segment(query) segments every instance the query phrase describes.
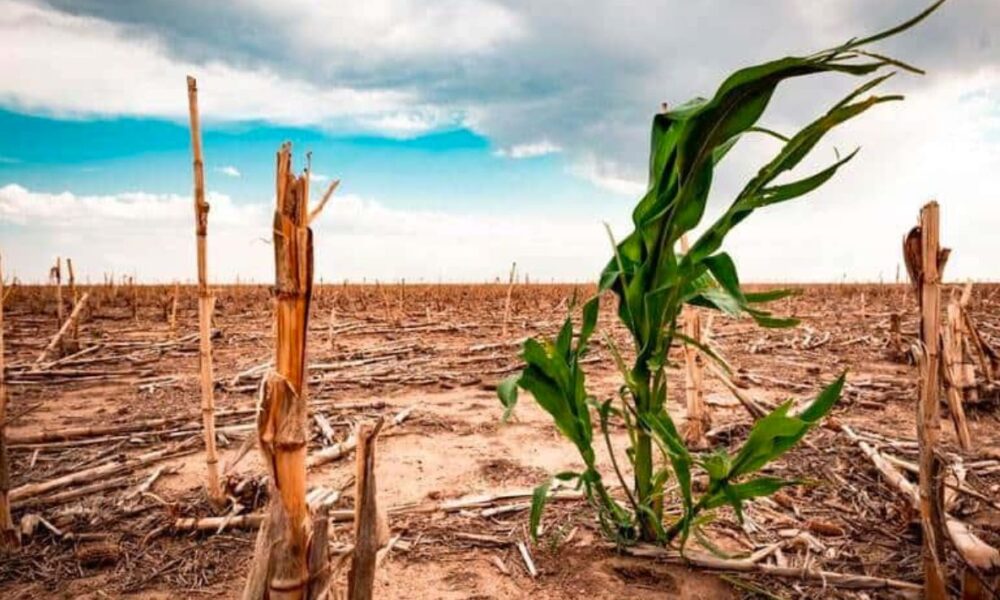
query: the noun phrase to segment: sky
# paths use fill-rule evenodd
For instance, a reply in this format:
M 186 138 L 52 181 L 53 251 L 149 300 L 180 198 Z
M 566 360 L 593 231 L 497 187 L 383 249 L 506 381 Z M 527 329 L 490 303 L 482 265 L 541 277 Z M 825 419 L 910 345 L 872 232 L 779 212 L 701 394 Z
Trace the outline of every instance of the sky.
M 729 72 L 786 55 L 802 55 L 887 28 L 922 10 L 930 0 L 651 0 L 647 1 L 379 0 L 346 3 L 263 0 L 233 1 L 0 0 L 0 246 L 6 275 L 42 282 L 56 256 L 72 257 L 80 280 L 101 281 L 105 274 L 134 275 L 138 281 L 188 281 L 195 276 L 194 216 L 185 76 L 197 77 L 209 204 L 209 278 L 214 281 L 274 279 L 270 237 L 275 151 L 288 139 L 300 168 L 311 151 L 315 198 L 336 178 L 342 182 L 314 229 L 317 278 L 327 281 L 489 281 L 506 276 L 512 262 L 533 281 L 593 281 L 611 254 L 605 222 L 619 239 L 631 231 L 630 211 L 644 191 L 651 118 L 664 102 L 676 106 L 696 96 L 709 97 Z M 831 182 L 809 197 L 756 212 L 726 240 L 745 281 L 896 281 L 902 239 L 923 203 L 934 198 L 942 205 L 942 242 L 954 249 L 945 276 L 951 279 L 1000 280 L 1000 57 L 1000 1 L 950 0 L 925 22 L 876 48 L 926 70 L 923 76 L 900 72 L 881 91 L 905 94 L 906 101 L 881 105 L 829 135 L 801 171 L 830 162 L 837 151 L 862 150 Z M 761 123 L 787 133 L 817 117 L 859 82 L 849 77 L 824 75 L 781 85 Z M 718 171 L 706 221 L 723 210 L 746 180 L 779 148 L 773 140 L 742 139 Z

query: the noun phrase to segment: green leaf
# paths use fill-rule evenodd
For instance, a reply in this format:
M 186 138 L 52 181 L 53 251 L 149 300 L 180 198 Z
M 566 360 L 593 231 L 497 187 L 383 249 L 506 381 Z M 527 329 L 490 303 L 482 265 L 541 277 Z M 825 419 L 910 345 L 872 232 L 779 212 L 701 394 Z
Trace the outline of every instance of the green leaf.
M 798 415 L 800 419 L 810 424 L 814 424 L 828 414 L 839 398 L 846 380 L 846 372 L 844 372 L 833 382 L 823 389 L 814 401 Z
M 697 340 L 695 340 L 683 333 L 676 331 L 673 335 L 685 344 L 695 347 L 698 351 L 710 358 L 722 368 L 724 372 L 729 373 L 731 369 L 730 365 L 710 347 Z
M 758 497 L 769 496 L 785 487 L 798 484 L 798 480 L 788 480 L 772 477 L 758 477 L 742 483 L 736 484 L 730 486 L 735 496 L 742 500 L 749 500 Z
M 945 0 L 938 0 L 929 7 L 914 17 L 894 27 L 868 37 L 849 43 L 848 48 L 855 48 L 875 42 L 892 36 L 902 32 L 912 27 L 936 11 Z
M 721 249 L 730 231 L 759 209 L 806 196 L 826 183 L 857 154 L 852 153 L 809 175 L 784 177 L 799 166 L 833 128 L 867 112 L 873 106 L 901 99 L 898 95 L 871 96 L 872 90 L 890 77 L 884 72 L 896 68 L 918 71 L 913 66 L 862 47 L 915 25 L 940 5 L 940 0 L 919 15 L 894 28 L 806 56 L 791 56 L 738 70 L 725 79 L 709 99 L 698 98 L 652 118 L 648 187 L 632 211 L 633 230 L 618 243 L 606 225 L 614 254 L 600 274 L 598 295 L 607 289 L 618 297 L 617 315 L 634 340 L 634 362 L 629 366 L 610 338 L 608 346 L 623 377 L 621 414 L 631 446 L 625 451 L 635 470 L 635 497 L 628 498 L 636 512 L 623 509 L 606 491 L 596 468 L 590 410 L 595 402 L 586 389 L 582 358 L 596 329 L 599 307 L 597 294 L 582 307 L 581 329 L 576 337 L 569 317 L 553 341 L 527 340 L 521 353 L 526 365 L 519 376 L 501 384 L 497 389 L 507 417 L 517 402 L 517 387 L 524 388 L 553 419 L 559 432 L 576 446 L 586 466 L 577 480 L 596 509 L 604 533 L 623 543 L 655 533 L 666 542 L 681 534 L 682 546 L 704 507 L 730 503 L 740 517 L 744 501 L 772 492 L 785 482 L 750 475 L 791 449 L 831 409 L 842 389 L 844 376 L 829 386 L 800 414 L 791 416 L 788 402 L 756 422 L 743 446 L 732 456 L 721 452 L 698 461 L 710 474 L 709 489 L 695 505 L 691 483 L 695 462 L 665 409 L 668 380 L 665 369 L 674 342 L 692 342 L 675 330 L 684 304 L 714 308 L 734 317 L 748 315 L 762 327 L 790 327 L 798 321 L 775 316 L 757 305 L 788 296 L 787 290 L 746 294 L 741 288 L 734 260 Z M 867 79 L 791 136 L 783 136 L 759 124 L 778 87 L 785 81 L 819 74 L 834 74 Z M 746 133 L 762 133 L 781 141 L 781 146 L 711 224 L 702 225 L 717 166 Z M 683 515 L 663 533 L 658 501 L 669 470 L 653 463 L 647 451 L 649 438 L 655 441 L 677 479 L 684 507 Z M 697 229 L 702 231 L 688 252 L 678 256 L 675 247 L 682 236 Z M 533 500 L 532 528 L 535 533 L 545 493 Z M 609 402 L 598 407 L 604 428 L 612 409 Z
M 731 473 L 733 478 L 755 472 L 768 463 L 780 457 L 791 448 L 824 416 L 830 411 L 838 398 L 844 384 L 845 376 L 841 375 L 838 379 L 825 388 L 810 405 L 799 416 L 791 416 L 787 414 L 791 406 L 791 401 L 784 403 L 755 424 L 742 448 L 733 462 Z
M 530 535 L 533 541 L 537 542 L 538 530 L 543 512 L 551 485 L 551 479 L 535 488 L 532 495 L 532 499 L 529 522 Z
M 857 149 L 828 167 L 808 177 L 790 183 L 764 188 L 758 195 L 747 198 L 746 206 L 755 209 L 779 203 L 802 196 L 818 188 L 832 177 L 840 167 L 854 158 L 858 151 Z
M 730 460 L 728 454 L 723 449 L 719 449 L 705 457 L 702 461 L 702 466 L 708 474 L 711 481 L 723 481 L 729 476 L 730 468 Z
M 747 312 L 754 320 L 759 325 L 766 328 L 787 328 L 796 326 L 801 322 L 797 319 L 792 317 L 773 317 L 769 312 L 748 308 Z
M 571 317 L 567 317 L 564 322 L 563 326 L 560 330 L 555 343 L 556 352 L 566 361 L 569 357 L 573 334 L 573 326 Z
M 507 422 L 512 415 L 517 403 L 518 397 L 518 383 L 520 378 L 520 374 L 516 374 L 508 377 L 501 381 L 497 387 L 497 395 L 505 410 L 502 418 L 502 422 Z
M 746 292 L 745 297 L 748 303 L 755 304 L 767 303 L 793 296 L 800 295 L 800 291 L 796 289 L 776 289 L 757 293 Z
M 594 295 L 583 307 L 581 329 L 577 344 L 577 356 L 581 355 L 595 329 L 599 313 L 599 296 Z
M 741 304 L 746 304 L 746 299 L 741 289 L 735 264 L 730 256 L 727 253 L 723 252 L 712 256 L 706 257 L 703 261 L 716 280 L 726 291 L 731 296 Z

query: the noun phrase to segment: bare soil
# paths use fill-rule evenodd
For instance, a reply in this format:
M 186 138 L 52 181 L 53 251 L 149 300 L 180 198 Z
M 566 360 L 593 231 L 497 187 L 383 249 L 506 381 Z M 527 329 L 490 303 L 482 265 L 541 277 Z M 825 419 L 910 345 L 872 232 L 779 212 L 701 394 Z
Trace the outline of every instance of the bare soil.
M 508 336 L 501 336 L 506 285 L 326 286 L 315 291 L 310 332 L 310 401 L 343 441 L 358 422 L 413 408 L 407 419 L 379 438 L 377 473 L 380 503 L 388 510 L 393 545 L 377 573 L 377 597 L 413 599 L 618 598 L 863 597 L 895 597 L 887 590 L 854 591 L 797 579 L 715 571 L 626 556 L 604 540 L 584 499 L 551 502 L 538 544 L 529 542 L 524 496 L 458 510 L 446 509 L 449 500 L 529 490 L 556 472 L 581 468 L 579 457 L 530 398 L 523 397 L 513 420 L 502 424 L 495 383 L 518 368 L 518 342 L 527 335 L 554 334 L 574 297 L 593 292 L 584 285 L 516 285 Z M 200 433 L 196 307 L 193 288 L 183 288 L 175 333 L 167 325 L 171 288 L 95 286 L 76 349 L 95 348 L 33 373 L 34 360 L 57 329 L 53 288 L 18 287 L 8 301 L 5 325 L 13 487 L 23 486 L 177 445 L 177 455 L 105 479 L 84 481 L 15 502 L 15 518 L 42 517 L 18 554 L 0 557 L 0 595 L 4 598 L 239 597 L 256 532 L 238 528 L 192 533 L 174 529 L 177 518 L 214 516 L 201 488 L 204 466 Z M 776 303 L 775 310 L 802 318 L 794 330 L 761 330 L 749 321 L 714 316 L 711 336 L 749 396 L 774 402 L 810 396 L 847 368 L 850 383 L 832 418 L 861 430 L 886 453 L 914 462 L 916 369 L 889 348 L 889 315 L 899 311 L 908 343 L 916 330 L 915 302 L 905 286 L 804 286 L 802 295 Z M 920 538 L 913 514 L 848 438 L 831 429 L 819 429 L 771 468 L 771 474 L 800 479 L 803 484 L 749 506 L 742 526 L 729 509 L 721 510 L 705 532 L 724 552 L 744 554 L 783 539 L 799 539 L 767 560 L 778 564 L 920 582 Z M 253 286 L 220 287 L 214 346 L 219 439 L 223 466 L 231 466 L 247 438 L 253 438 L 257 383 L 273 353 L 269 290 Z M 975 451 L 961 452 L 943 407 L 943 456 L 968 465 L 966 484 L 985 498 L 1000 499 L 1000 434 L 995 397 L 967 408 Z M 715 444 L 737 448 L 752 420 L 721 383 L 705 376 Z M 258 512 L 267 501 L 263 469 L 253 448 L 227 474 L 227 486 L 242 513 Z M 993 503 L 963 493 L 950 508 L 990 544 L 1000 547 L 1000 512 Z M 336 509 L 352 507 L 354 456 L 309 470 L 310 486 L 344 490 Z M 986 341 L 1000 344 L 999 285 L 976 287 L 971 311 Z M 124 425 L 163 417 L 172 421 L 138 431 L 20 444 L 24 436 L 74 427 Z M 587 375 L 594 395 L 602 399 L 617 393 L 616 371 L 605 347 L 596 344 Z M 671 369 L 671 412 L 680 424 L 684 420 L 682 372 Z M 608 297 L 598 326 L 628 347 Z M 64 501 L 57 494 L 117 478 L 115 486 Z M 351 523 L 337 523 L 331 541 L 337 549 L 351 543 Z M 516 543 L 525 542 L 539 575 L 531 577 Z M 608 481 L 617 480 L 602 443 L 599 461 Z M 627 441 L 623 429 L 610 437 L 621 458 Z M 314 427 L 313 452 L 331 443 Z M 949 564 L 956 583 L 962 566 L 953 555 Z M 156 471 L 159 475 L 146 491 L 138 487 Z

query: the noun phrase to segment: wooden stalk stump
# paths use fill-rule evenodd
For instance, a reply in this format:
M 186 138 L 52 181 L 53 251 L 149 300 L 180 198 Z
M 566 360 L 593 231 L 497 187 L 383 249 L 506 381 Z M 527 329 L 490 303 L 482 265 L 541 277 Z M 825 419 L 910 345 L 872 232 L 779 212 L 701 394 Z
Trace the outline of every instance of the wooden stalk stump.
M 375 475 L 375 456 L 376 440 L 384 422 L 380 419 L 374 426 L 363 424 L 358 433 L 357 463 L 355 501 L 355 543 L 352 563 L 348 578 L 348 600 L 371 600 L 377 563 L 377 554 L 382 542 L 384 524 L 380 522 L 380 517 L 377 502 L 377 491 Z
M 328 570 L 325 548 L 310 549 L 313 543 L 326 544 L 324 535 L 315 536 L 306 498 L 307 442 L 307 331 L 313 284 L 313 235 L 308 222 L 317 214 L 309 212 L 309 172 L 297 176 L 292 172 L 290 144 L 285 143 L 277 155 L 277 202 L 273 222 L 275 265 L 274 307 L 276 338 L 275 368 L 262 382 L 257 416 L 258 446 L 271 474 L 271 498 L 266 521 L 259 535 L 255 557 L 243 598 L 315 599 L 313 595 L 321 593 L 312 583 L 324 577 Z M 258 584 L 266 580 L 266 587 Z
M 946 586 L 943 504 L 943 488 L 941 462 L 935 451 L 940 435 L 939 394 L 941 382 L 940 350 L 941 346 L 940 325 L 940 292 L 941 274 L 949 252 L 939 247 L 939 205 L 932 201 L 923 207 L 920 213 L 919 225 L 911 230 L 904 240 L 904 258 L 919 301 L 921 317 L 920 324 L 921 358 L 919 362 L 920 372 L 916 422 L 919 451 L 919 504 L 923 537 L 924 594 L 928 600 L 945 600 L 948 596 Z

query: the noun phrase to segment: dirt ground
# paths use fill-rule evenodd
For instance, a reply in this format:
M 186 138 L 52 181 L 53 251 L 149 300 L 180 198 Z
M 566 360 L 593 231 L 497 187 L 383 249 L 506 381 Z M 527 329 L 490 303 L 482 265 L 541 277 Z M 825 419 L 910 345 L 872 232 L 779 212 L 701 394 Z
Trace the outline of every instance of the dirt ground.
M 525 336 L 554 333 L 574 296 L 593 292 L 584 285 L 516 285 L 506 337 L 502 335 L 507 285 L 399 285 L 319 286 L 314 295 L 310 333 L 310 403 L 334 430 L 330 439 L 314 424 L 310 453 L 345 439 L 358 422 L 412 411 L 378 441 L 377 476 L 380 504 L 388 510 L 391 543 L 377 574 L 377 597 L 420 599 L 593 598 L 889 598 L 899 594 L 891 590 L 855 590 L 792 577 L 712 571 L 686 564 L 628 557 L 604 541 L 584 500 L 570 497 L 550 503 L 538 543 L 529 542 L 526 509 L 531 488 L 558 472 L 581 467 L 579 457 L 530 398 L 523 396 L 514 419 L 504 424 L 495 384 L 518 368 L 518 344 Z M 198 532 L 177 530 L 178 518 L 216 516 L 204 498 L 198 384 L 197 313 L 193 288 L 181 288 L 176 331 L 169 330 L 170 287 L 95 287 L 76 344 L 35 371 L 34 362 L 57 328 L 53 288 L 18 287 L 8 301 L 5 328 L 15 518 L 25 523 L 24 547 L 17 554 L 0 558 L 0 595 L 4 598 L 239 597 L 253 548 L 255 531 L 237 526 Z M 773 308 L 803 319 L 797 329 L 761 330 L 749 321 L 713 317 L 710 338 L 735 370 L 735 380 L 751 398 L 772 401 L 808 397 L 847 368 L 849 385 L 832 418 L 857 430 L 868 442 L 902 460 L 915 462 L 916 369 L 891 349 L 889 315 L 900 313 L 904 344 L 912 343 L 917 317 L 909 288 L 891 285 L 809 286 Z M 705 533 L 728 553 L 748 553 L 786 539 L 769 564 L 920 582 L 920 535 L 910 508 L 884 481 L 855 443 L 834 429 L 818 429 L 770 470 L 805 483 L 748 507 L 742 526 L 728 508 L 720 511 Z M 257 384 L 274 352 L 269 291 L 257 285 L 219 288 L 214 343 L 219 442 L 234 514 L 258 513 L 267 501 L 262 464 L 243 440 L 253 438 Z M 1000 547 L 1000 433 L 996 400 L 988 396 L 968 410 L 974 451 L 961 452 L 944 408 L 942 452 L 947 462 L 964 464 L 966 488 L 948 507 L 987 542 Z M 750 427 L 749 415 L 718 380 L 705 376 L 715 444 L 736 448 Z M 344 491 L 334 510 L 351 509 L 355 463 L 352 455 L 309 470 L 309 487 Z M 1000 345 L 1000 285 L 975 287 L 970 311 L 986 342 Z M 596 344 L 587 376 L 595 396 L 605 398 L 617 393 L 614 365 L 604 347 Z M 684 420 L 682 372 L 671 368 L 671 412 L 680 424 Z M 599 326 L 628 347 L 606 299 Z M 351 524 L 343 521 L 331 529 L 334 549 L 350 544 Z M 45 483 L 103 465 L 106 471 L 58 487 Z M 608 482 L 616 478 L 604 447 L 599 460 Z M 524 543 L 538 574 L 531 577 L 518 544 Z M 956 586 L 963 567 L 953 552 L 949 565 Z M 61 439 L 58 433 L 78 427 L 104 428 Z M 622 457 L 627 438 L 621 429 L 611 437 Z M 137 457 L 166 449 L 165 455 L 137 465 Z

